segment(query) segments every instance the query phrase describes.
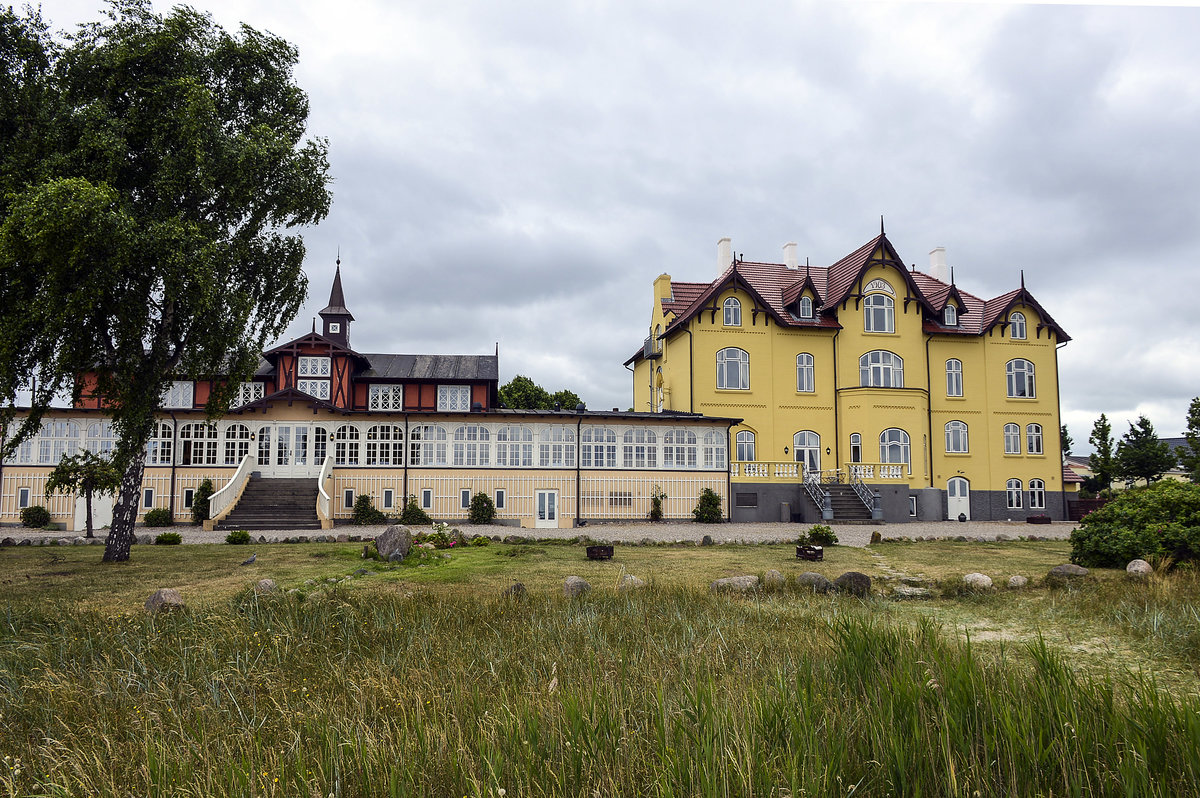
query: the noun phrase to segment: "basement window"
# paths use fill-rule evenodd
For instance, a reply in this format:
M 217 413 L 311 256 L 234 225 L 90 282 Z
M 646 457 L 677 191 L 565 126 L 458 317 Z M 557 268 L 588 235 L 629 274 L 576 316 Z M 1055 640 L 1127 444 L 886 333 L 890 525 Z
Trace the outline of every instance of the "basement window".
M 505 509 L 506 495 L 506 490 L 502 489 L 496 489 L 495 494 L 494 503 L 497 510 Z
M 382 509 L 394 509 L 394 489 L 384 489 L 383 492 L 382 505 Z
M 142 509 L 152 509 L 154 506 L 154 488 L 147 488 L 143 490 Z
M 466 509 L 470 507 L 471 503 L 471 493 L 469 489 L 462 489 L 460 492 L 460 504 L 461 508 Z
M 345 508 L 348 509 L 353 508 L 355 496 L 353 489 L 345 489 L 343 499 Z
M 184 509 L 190 509 L 193 507 L 195 490 L 191 488 L 186 488 L 183 492 L 183 505 Z
M 735 506 L 746 508 L 758 508 L 758 494 L 755 492 L 740 492 L 735 494 Z
M 422 489 L 420 494 L 421 508 L 425 510 L 430 510 L 432 507 L 433 494 L 431 489 Z

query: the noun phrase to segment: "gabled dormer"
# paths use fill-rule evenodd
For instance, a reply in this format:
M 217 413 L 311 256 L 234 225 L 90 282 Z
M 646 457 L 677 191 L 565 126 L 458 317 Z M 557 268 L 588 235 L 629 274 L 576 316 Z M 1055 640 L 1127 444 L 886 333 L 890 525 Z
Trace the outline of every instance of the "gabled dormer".
M 350 349 L 349 338 L 349 326 L 355 319 L 346 307 L 340 275 L 340 256 L 336 262 L 337 266 L 328 305 L 318 313 L 323 321 L 323 336 L 347 349 Z
M 781 298 L 785 307 L 794 317 L 802 322 L 816 321 L 821 305 L 820 297 L 809 267 L 806 262 L 804 277 L 790 285 L 783 290 Z
M 276 390 L 293 389 L 343 409 L 353 409 L 352 377 L 369 366 L 369 359 L 318 333 L 313 332 L 263 353 L 264 358 L 272 364 L 276 377 Z

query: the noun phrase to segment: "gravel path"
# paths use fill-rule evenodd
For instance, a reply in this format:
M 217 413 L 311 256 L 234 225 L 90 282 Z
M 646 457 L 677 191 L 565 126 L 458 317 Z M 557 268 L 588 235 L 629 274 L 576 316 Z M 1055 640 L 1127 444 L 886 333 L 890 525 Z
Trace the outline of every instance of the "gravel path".
M 653 523 L 592 524 L 576 529 L 525 529 L 509 526 L 482 526 L 464 525 L 460 527 L 467 534 L 505 537 L 515 535 L 531 538 L 568 538 L 585 534 L 601 542 L 700 542 L 704 535 L 710 535 L 715 543 L 750 543 L 791 542 L 811 525 L 778 522 L 768 523 L 728 523 L 709 525 L 686 522 Z M 974 540 L 981 538 L 988 540 L 1034 536 L 1050 539 L 1066 539 L 1076 524 L 1067 522 L 1040 525 L 1012 522 L 961 522 L 944 521 L 873 525 L 832 525 L 841 545 L 863 547 L 869 543 L 872 533 L 878 531 L 885 538 L 952 539 L 961 536 Z M 263 536 L 268 539 L 294 537 L 310 538 L 317 535 L 344 534 L 372 538 L 383 532 L 386 526 L 340 526 L 331 531 L 297 530 L 253 531 L 253 539 Z M 176 526 L 169 529 L 138 529 L 138 534 L 156 534 L 161 531 L 174 531 L 182 534 L 184 544 L 223 543 L 227 533 L 223 531 L 206 532 L 197 527 Z M 4 525 L 0 530 L 0 539 L 11 538 L 16 541 L 26 538 L 39 542 L 65 539 L 73 543 L 77 537 L 75 533 L 32 531 L 19 526 Z M 101 543 L 106 532 L 97 531 L 97 540 Z

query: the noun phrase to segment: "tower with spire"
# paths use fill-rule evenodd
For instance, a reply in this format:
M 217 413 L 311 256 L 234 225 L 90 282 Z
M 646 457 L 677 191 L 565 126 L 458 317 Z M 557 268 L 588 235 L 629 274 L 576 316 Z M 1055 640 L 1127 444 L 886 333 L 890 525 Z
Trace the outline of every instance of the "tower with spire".
M 340 273 L 340 255 L 336 262 L 336 269 L 329 300 L 327 306 L 319 312 L 323 325 L 322 335 L 348 349 L 350 348 L 349 339 L 349 325 L 355 319 L 345 305 L 344 297 Z

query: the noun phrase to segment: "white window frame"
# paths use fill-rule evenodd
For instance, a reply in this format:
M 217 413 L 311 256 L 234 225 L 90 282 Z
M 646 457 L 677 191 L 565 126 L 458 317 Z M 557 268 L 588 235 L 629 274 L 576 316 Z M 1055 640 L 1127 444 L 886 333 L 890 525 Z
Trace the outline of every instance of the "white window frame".
M 706 469 L 713 469 L 726 470 L 727 434 L 725 430 L 709 429 L 703 436 L 701 440 L 701 451 L 702 467 Z
M 183 509 L 190 510 L 193 506 L 194 502 L 195 488 L 185 488 L 183 491 Z
M 251 432 L 247 425 L 235 423 L 228 426 L 223 432 L 224 446 L 224 465 L 229 466 L 239 465 L 242 459 L 250 452 Z
M 741 303 L 736 297 L 730 297 L 723 301 L 723 326 L 732 327 L 741 327 Z
M 65 457 L 75 455 L 79 449 L 81 437 L 78 421 L 55 419 L 45 421 L 38 433 L 38 464 L 45 465 L 56 465 Z
M 439 425 L 429 425 L 417 425 L 410 428 L 409 435 L 409 466 L 447 466 L 448 436 L 445 428 Z
M 297 381 L 297 391 L 304 393 L 324 401 L 330 401 L 331 397 L 331 381 L 328 379 L 301 379 Z
M 402 466 L 404 454 L 404 431 L 402 426 L 391 424 L 380 424 L 369 427 L 365 436 L 364 459 L 364 466 Z
M 658 460 L 658 437 L 652 428 L 636 427 L 624 431 L 622 438 L 622 468 L 656 468 Z
M 155 489 L 152 487 L 148 488 L 143 488 L 142 495 L 141 508 L 144 510 L 154 509 L 155 505 Z
M 399 384 L 369 384 L 368 409 L 382 411 L 403 411 L 403 385 Z
M 422 510 L 429 510 L 433 509 L 433 489 L 425 488 L 421 489 L 420 498 L 420 505 Z
M 457 466 L 489 466 L 491 462 L 491 437 L 489 429 L 484 425 L 466 424 L 458 426 L 454 431 L 452 451 L 452 465 Z
M 905 430 L 898 428 L 889 428 L 880 433 L 880 464 L 902 464 L 906 466 L 906 470 L 911 474 L 911 438 Z
M 744 430 L 736 433 L 735 444 L 736 442 L 736 460 L 740 462 L 751 462 L 756 460 L 756 437 L 754 432 Z
M 1003 429 L 1004 441 L 1004 453 L 1007 455 L 1021 455 L 1021 430 L 1018 424 L 1010 422 L 1005 424 Z
M 802 430 L 793 435 L 793 456 L 795 461 L 803 464 L 803 471 L 808 472 L 819 472 L 821 468 L 821 446 L 820 435 L 812 430 Z
M 1039 479 L 1031 479 L 1029 482 L 1029 509 L 1046 509 L 1045 484 L 1043 480 Z
M 530 427 L 513 425 L 499 428 L 496 433 L 496 465 L 503 467 L 533 467 L 534 461 L 533 453 L 534 447 L 534 437 Z
M 334 463 L 336 466 L 357 467 L 360 463 L 361 450 L 360 446 L 361 434 L 358 428 L 351 424 L 343 424 L 334 431 L 334 443 L 335 459 Z
M 958 420 L 953 420 L 945 424 L 945 449 L 947 454 L 964 454 L 969 452 L 968 424 Z
M 576 450 L 575 432 L 572 427 L 564 425 L 549 425 L 540 430 L 538 436 L 538 466 L 544 468 L 575 468 Z
M 385 488 L 382 492 L 381 509 L 386 510 L 394 509 L 395 503 L 395 491 L 391 488 Z
M 947 397 L 963 397 L 963 368 L 962 363 L 959 359 L 951 358 L 946 361 L 946 392 Z
M 815 392 L 815 361 L 813 356 L 809 353 L 802 353 L 797 355 L 796 361 L 797 387 L 797 392 Z
M 740 348 L 728 347 L 717 351 L 716 356 L 717 378 L 716 388 L 722 390 L 749 390 L 749 354 Z
M 494 506 L 497 511 L 505 509 L 506 501 L 506 489 L 500 488 L 496 488 L 494 494 Z
M 1022 509 L 1022 485 L 1021 480 L 1013 478 L 1006 481 L 1006 503 L 1007 509 Z
M 957 326 L 957 308 L 951 304 L 947 304 L 944 309 L 943 314 L 943 322 L 944 326 Z
M 261 399 L 265 398 L 265 383 L 258 381 L 249 381 L 240 383 L 235 394 L 230 403 L 230 408 L 240 407 Z
M 145 465 L 150 466 L 164 466 L 171 465 L 173 460 L 173 451 L 174 437 L 171 425 L 164 421 L 156 421 L 150 438 L 147 442 Z
M 297 377 L 318 378 L 330 378 L 332 375 L 331 364 L 331 357 L 327 356 L 301 356 L 298 358 L 297 373 Z
M 895 332 L 895 300 L 890 296 L 883 294 L 878 293 L 867 295 L 863 301 L 864 313 L 864 331 L 870 333 L 890 334 Z
M 17 509 L 24 509 L 31 506 L 32 491 L 30 487 L 25 486 L 17 488 Z
M 812 298 L 808 296 L 801 296 L 799 303 L 799 317 L 803 319 L 812 319 L 814 316 L 814 308 Z
M 355 492 L 353 488 L 345 488 L 343 491 L 343 501 L 344 509 L 353 509 L 355 500 Z
M 1030 455 L 1040 455 L 1044 454 L 1043 443 L 1043 429 L 1040 424 L 1033 423 L 1026 425 L 1026 452 Z
M 1022 312 L 1012 312 L 1009 317 L 1009 338 L 1015 340 L 1025 340 L 1027 337 L 1027 327 L 1026 318 Z
M 871 350 L 860 357 L 860 387 L 904 388 L 903 358 L 887 350 Z
M 1036 398 L 1036 386 L 1035 365 L 1030 361 L 1018 358 L 1009 361 L 1006 365 L 1006 374 L 1007 394 L 1008 398 L 1014 398 L 1031 399 Z
M 328 332 L 332 334 L 336 334 L 340 333 L 341 329 L 341 324 L 338 322 L 329 322 L 327 328 Z
M 699 467 L 699 439 L 693 430 L 685 428 L 674 428 L 666 431 L 663 436 L 663 455 L 662 462 L 664 468 L 689 469 L 695 469 Z
M 470 509 L 472 494 L 470 489 L 460 489 L 460 509 Z
M 161 407 L 167 409 L 189 409 L 194 407 L 194 384 L 190 381 L 177 381 L 172 382 L 163 392 L 160 402 Z
M 471 408 L 471 389 L 469 385 L 438 385 L 438 393 L 437 408 L 439 412 L 469 412 Z
M 584 468 L 617 468 L 617 436 L 615 430 L 607 427 L 589 425 L 582 428 L 580 432 L 580 465 Z
M 106 457 L 111 457 L 117 439 L 110 420 L 105 420 L 90 424 L 87 429 L 85 446 L 90 452 Z
M 852 463 L 862 463 L 862 438 L 861 434 L 856 432 L 850 435 L 850 454 Z

